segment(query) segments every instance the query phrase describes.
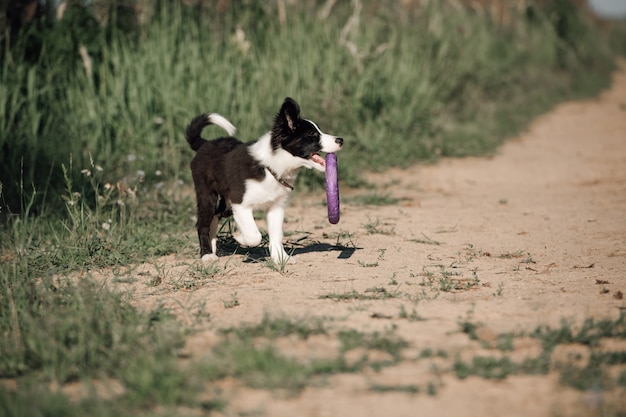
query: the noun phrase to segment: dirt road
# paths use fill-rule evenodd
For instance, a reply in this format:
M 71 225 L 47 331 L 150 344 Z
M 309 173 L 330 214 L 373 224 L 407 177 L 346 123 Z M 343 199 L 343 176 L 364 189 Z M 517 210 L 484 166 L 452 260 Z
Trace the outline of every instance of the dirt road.
M 167 257 L 134 270 L 139 282 L 118 285 L 124 289 L 132 284 L 138 305 L 150 306 L 163 303 L 172 307 L 189 324 L 208 316 L 185 347 L 185 355 L 195 359 L 210 353 L 220 328 L 257 323 L 267 314 L 296 320 L 322 319 L 329 334 L 305 339 L 286 337 L 273 341 L 283 354 L 305 361 L 337 355 L 340 347 L 334 334 L 341 329 L 354 329 L 364 333 L 392 334 L 408 343 L 395 363 L 386 351 L 373 349 L 345 352 L 346 360 L 363 355 L 391 365 L 329 375 L 293 396 L 266 389 L 253 389 L 234 379 L 221 382 L 222 395 L 229 403 L 223 415 L 312 416 L 554 416 L 623 415 L 626 411 L 626 387 L 618 384 L 612 389 L 574 389 L 559 381 L 559 355 L 570 361 L 584 360 L 588 348 L 570 344 L 554 350 L 548 375 L 514 372 L 502 379 L 471 375 L 461 378 L 454 364 L 471 362 L 476 356 L 508 357 L 515 362 L 538 355 L 542 348 L 539 340 L 528 336 L 540 325 L 558 328 L 564 319 L 577 327 L 588 317 L 616 319 L 626 307 L 626 144 L 626 66 L 623 62 L 611 88 L 593 100 L 563 104 L 534 122 L 526 133 L 505 143 L 494 157 L 445 160 L 433 165 L 372 175 L 374 191 L 343 192 L 341 223 L 329 225 L 322 196 L 296 196 L 287 212 L 286 239 L 295 250 L 299 261 L 280 272 L 248 259 L 243 250 L 218 260 L 220 272 L 205 279 L 189 252 Z M 508 349 L 495 348 L 502 334 L 515 334 Z M 613 350 L 626 351 L 623 339 L 615 340 Z M 625 364 L 610 371 L 623 372 Z M 158 285 L 145 285 L 158 277 Z

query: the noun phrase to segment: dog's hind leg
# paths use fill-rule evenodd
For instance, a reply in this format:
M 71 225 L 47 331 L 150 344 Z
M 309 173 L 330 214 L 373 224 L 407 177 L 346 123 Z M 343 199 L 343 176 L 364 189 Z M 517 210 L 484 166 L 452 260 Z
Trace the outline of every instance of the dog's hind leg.
M 197 229 L 200 247 L 200 255 L 203 262 L 208 262 L 217 260 L 216 247 L 216 241 L 217 229 L 219 218 L 215 213 L 218 195 L 214 193 L 197 191 Z
M 217 258 L 217 234 L 219 222 L 220 219 L 219 216 L 215 215 L 212 220 L 209 229 L 209 235 L 211 247 L 211 251 L 214 256 L 213 257 L 215 261 Z

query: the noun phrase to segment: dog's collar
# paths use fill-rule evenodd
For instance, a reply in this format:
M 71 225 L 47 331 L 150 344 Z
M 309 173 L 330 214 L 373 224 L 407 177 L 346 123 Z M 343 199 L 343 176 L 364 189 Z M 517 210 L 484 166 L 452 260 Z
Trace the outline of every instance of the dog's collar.
M 265 167 L 270 173 L 280 184 L 289 189 L 293 191 L 294 187 L 286 181 L 278 176 L 276 172 L 272 169 L 268 167 Z

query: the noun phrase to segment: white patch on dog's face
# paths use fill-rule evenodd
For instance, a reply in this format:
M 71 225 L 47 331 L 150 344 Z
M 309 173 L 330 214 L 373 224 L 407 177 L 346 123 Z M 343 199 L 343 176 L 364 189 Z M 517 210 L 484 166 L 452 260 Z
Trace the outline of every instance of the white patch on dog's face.
M 319 134 L 319 146 L 321 147 L 320 151 L 326 153 L 333 153 L 341 150 L 343 143 L 343 139 L 335 136 L 324 133 L 313 121 L 306 119 L 302 119 L 311 124 L 316 129 Z M 316 153 L 311 155 L 304 165 L 306 168 L 315 169 L 321 172 L 325 172 L 325 158 Z
M 312 120 L 304 119 L 316 128 L 320 135 L 320 143 L 322 148 L 321 151 L 327 153 L 331 153 L 339 151 L 342 147 L 343 140 L 338 141 L 339 137 L 327 134 L 321 131 L 321 130 Z

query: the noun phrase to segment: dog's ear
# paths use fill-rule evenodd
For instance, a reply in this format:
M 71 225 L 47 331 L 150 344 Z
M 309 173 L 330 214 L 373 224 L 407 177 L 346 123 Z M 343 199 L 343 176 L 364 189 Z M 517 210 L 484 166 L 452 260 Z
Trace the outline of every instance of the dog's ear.
M 283 103 L 279 112 L 279 116 L 286 124 L 289 130 L 291 131 L 295 130 L 300 118 L 300 108 L 297 102 L 290 97 L 286 97 Z

